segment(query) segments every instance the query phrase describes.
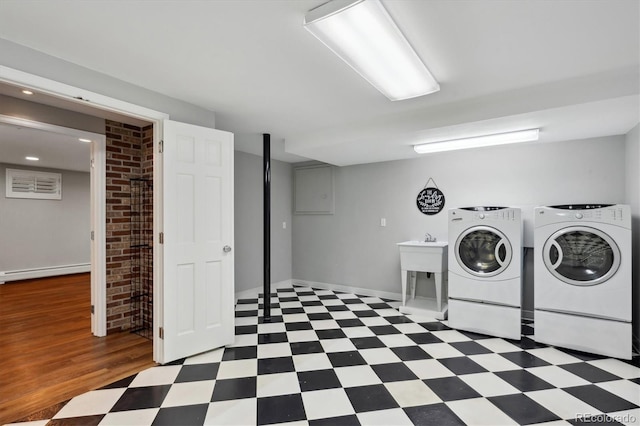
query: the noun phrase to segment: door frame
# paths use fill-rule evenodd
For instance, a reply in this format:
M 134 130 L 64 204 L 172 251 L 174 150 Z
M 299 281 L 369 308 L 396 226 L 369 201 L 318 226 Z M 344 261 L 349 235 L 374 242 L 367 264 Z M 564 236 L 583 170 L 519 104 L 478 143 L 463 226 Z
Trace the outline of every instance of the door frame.
M 26 72 L 0 65 L 0 80 L 6 83 L 20 86 L 31 89 L 72 102 L 93 107 L 100 110 L 114 112 L 150 122 L 153 126 L 153 170 L 154 174 L 153 181 L 154 188 L 153 223 L 154 228 L 153 245 L 154 264 L 153 269 L 154 282 L 153 287 L 154 294 L 153 315 L 153 358 L 155 362 L 162 363 L 162 340 L 159 336 L 163 318 L 162 306 L 163 302 L 163 258 L 159 243 L 159 236 L 162 229 L 162 195 L 163 187 L 162 176 L 163 172 L 160 151 L 160 144 L 163 132 L 162 126 L 163 120 L 169 119 L 169 115 L 165 113 L 76 87 Z M 105 295 L 101 302 L 104 307 L 104 318 L 100 318 L 101 323 L 98 327 L 103 326 L 106 334 L 106 275 L 104 280 L 97 283 L 97 292 Z M 105 266 L 106 272 L 106 257 L 102 256 Z M 100 204 L 105 208 L 105 199 Z
M 106 168 L 106 139 L 105 135 L 11 116 L 0 114 L 0 123 L 13 125 L 66 135 L 73 137 L 91 139 L 90 164 L 90 200 L 91 252 L 90 260 L 91 266 L 91 303 L 93 307 L 91 318 L 91 332 L 96 336 L 106 336 L 106 233 L 105 216 L 106 194 L 105 180 Z

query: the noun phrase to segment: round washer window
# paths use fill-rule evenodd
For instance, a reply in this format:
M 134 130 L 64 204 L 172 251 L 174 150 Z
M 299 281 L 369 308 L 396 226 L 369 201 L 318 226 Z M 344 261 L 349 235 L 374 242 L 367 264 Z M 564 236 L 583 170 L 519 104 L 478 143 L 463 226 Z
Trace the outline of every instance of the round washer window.
M 459 265 L 466 271 L 474 276 L 487 277 L 498 275 L 507 268 L 511 260 L 512 254 L 512 248 L 510 243 L 503 233 L 494 228 L 486 226 L 477 226 L 468 229 L 457 238 L 455 249 L 456 257 Z
M 568 284 L 586 286 L 601 284 L 615 274 L 620 264 L 620 252 L 618 247 L 610 236 L 600 230 L 589 227 L 567 227 L 556 232 L 546 241 L 543 251 L 543 260 L 548 270 L 557 278 Z

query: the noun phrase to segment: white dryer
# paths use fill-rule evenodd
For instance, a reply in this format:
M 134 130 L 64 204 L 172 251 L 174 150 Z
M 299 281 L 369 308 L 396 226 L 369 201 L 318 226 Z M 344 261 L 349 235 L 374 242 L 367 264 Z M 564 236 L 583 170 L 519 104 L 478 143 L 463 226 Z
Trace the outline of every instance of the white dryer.
M 523 229 L 521 210 L 517 208 L 501 207 L 466 207 L 449 210 L 449 242 L 448 265 L 449 300 L 449 327 L 490 335 L 520 340 L 521 335 L 522 251 Z
M 536 208 L 534 214 L 534 278 L 535 340 L 547 344 L 620 358 L 632 359 L 632 338 L 631 213 L 629 205 L 562 205 Z

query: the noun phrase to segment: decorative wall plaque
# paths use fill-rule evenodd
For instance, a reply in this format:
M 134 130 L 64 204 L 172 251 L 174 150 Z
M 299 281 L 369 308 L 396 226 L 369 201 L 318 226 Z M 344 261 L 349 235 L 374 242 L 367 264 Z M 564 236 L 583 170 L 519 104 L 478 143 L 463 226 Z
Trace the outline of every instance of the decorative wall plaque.
M 442 191 L 437 186 L 435 182 L 432 178 L 429 178 L 428 182 L 418 195 L 416 201 L 418 209 L 424 214 L 429 215 L 434 215 L 443 210 L 445 203 L 445 197 Z M 428 186 L 431 181 L 434 186 Z

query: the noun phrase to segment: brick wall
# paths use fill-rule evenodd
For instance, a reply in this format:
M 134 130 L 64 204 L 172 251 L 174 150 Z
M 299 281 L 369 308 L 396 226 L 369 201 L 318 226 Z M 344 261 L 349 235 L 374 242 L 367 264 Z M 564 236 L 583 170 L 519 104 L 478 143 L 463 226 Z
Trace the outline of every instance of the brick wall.
M 107 120 L 106 125 L 106 266 L 107 332 L 110 333 L 130 329 L 130 302 L 131 265 L 130 232 L 131 228 L 130 191 L 130 179 L 142 177 L 144 173 L 152 176 L 152 149 L 150 161 L 144 148 L 148 145 L 152 148 L 153 140 L 152 126 L 143 129 L 130 125 Z

